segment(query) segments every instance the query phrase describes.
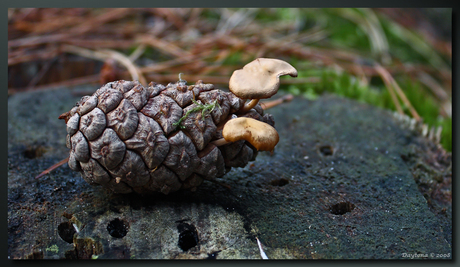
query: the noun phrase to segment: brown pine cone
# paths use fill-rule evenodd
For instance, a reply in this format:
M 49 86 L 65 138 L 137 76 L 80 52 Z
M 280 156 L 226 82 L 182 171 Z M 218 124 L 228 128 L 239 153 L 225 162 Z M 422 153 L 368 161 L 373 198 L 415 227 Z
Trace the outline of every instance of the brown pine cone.
M 234 117 L 248 117 L 274 126 L 274 121 L 271 115 L 263 113 L 263 109 L 258 105 L 248 111 L 244 111 L 245 101 L 231 93 L 217 89 L 211 84 L 205 84 L 201 81 L 189 86 L 182 80 L 165 86 L 151 82 L 146 89 L 137 81 L 121 81 L 109 82 L 100 88 L 91 96 L 84 96 L 71 110 L 60 117 L 66 119 L 67 133 L 66 145 L 70 150 L 68 165 L 72 170 L 80 172 L 84 180 L 93 185 L 100 185 L 110 189 L 117 193 L 129 193 L 133 191 L 141 194 L 156 191 L 166 194 L 182 189 L 194 190 L 205 180 L 210 180 L 221 177 L 233 167 L 245 167 L 249 161 L 255 160 L 258 150 L 246 140 L 240 140 L 215 146 L 214 141 L 222 139 L 223 126 Z

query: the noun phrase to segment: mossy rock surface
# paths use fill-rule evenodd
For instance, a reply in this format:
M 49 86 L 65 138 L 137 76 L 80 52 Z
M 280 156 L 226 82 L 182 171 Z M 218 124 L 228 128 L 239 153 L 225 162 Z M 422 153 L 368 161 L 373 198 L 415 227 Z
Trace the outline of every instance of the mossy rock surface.
M 323 96 L 314 101 L 300 98 L 267 111 L 274 115 L 280 140 L 273 154 L 261 152 L 256 160 L 244 168 L 235 168 L 218 181 L 231 188 L 207 181 L 195 192 L 178 192 L 173 194 L 144 197 L 135 194 L 123 195 L 113 194 L 100 187 L 92 187 L 66 165 L 37 180 L 33 178 L 47 168 L 68 156 L 68 150 L 65 146 L 65 124 L 56 117 L 69 109 L 81 98 L 68 89 L 18 94 L 8 98 L 8 256 L 13 259 L 43 258 L 47 259 L 74 258 L 181 259 L 261 259 L 256 237 L 261 241 L 268 258 L 333 259 L 402 259 L 414 254 L 431 258 L 452 258 L 451 155 L 395 119 L 389 112 L 353 101 L 333 96 Z

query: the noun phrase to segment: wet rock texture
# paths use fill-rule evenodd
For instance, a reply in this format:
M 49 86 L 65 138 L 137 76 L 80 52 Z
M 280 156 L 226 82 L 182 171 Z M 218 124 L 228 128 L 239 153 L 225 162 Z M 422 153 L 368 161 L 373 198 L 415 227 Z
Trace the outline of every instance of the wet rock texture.
M 90 186 L 75 172 L 65 165 L 38 180 L 33 179 L 43 170 L 68 156 L 65 124 L 56 117 L 71 108 L 81 97 L 73 95 L 69 89 L 19 94 L 8 97 L 8 253 L 11 259 L 221 259 L 261 259 L 256 236 L 261 242 L 268 258 L 333 259 L 401 259 L 415 254 L 423 258 L 452 258 L 451 155 L 406 127 L 385 111 L 349 100 L 331 96 L 324 96 L 314 101 L 299 98 L 288 104 L 271 109 L 281 139 L 273 154 L 260 152 L 256 160 L 244 168 L 235 168 L 217 181 L 228 186 L 206 182 L 195 192 L 179 191 L 166 196 L 156 195 L 141 197 L 135 194 L 121 195 L 109 193 L 106 189 Z

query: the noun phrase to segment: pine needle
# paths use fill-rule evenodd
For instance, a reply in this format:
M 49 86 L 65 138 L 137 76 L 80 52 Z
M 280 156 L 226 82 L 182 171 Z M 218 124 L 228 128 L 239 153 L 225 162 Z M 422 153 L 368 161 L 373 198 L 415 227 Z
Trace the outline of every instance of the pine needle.
M 38 179 L 54 170 L 55 169 L 63 165 L 68 162 L 69 158 L 68 156 L 67 158 L 66 158 L 55 164 L 50 167 L 41 173 L 37 176 L 36 175 L 35 179 Z

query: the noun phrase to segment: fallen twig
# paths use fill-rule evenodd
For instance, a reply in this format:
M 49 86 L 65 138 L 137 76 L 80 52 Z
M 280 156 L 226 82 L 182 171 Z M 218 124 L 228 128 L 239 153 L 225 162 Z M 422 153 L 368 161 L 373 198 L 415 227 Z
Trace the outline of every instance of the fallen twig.
M 288 94 L 278 99 L 270 101 L 264 102 L 260 102 L 260 104 L 264 110 L 266 110 L 274 107 L 279 105 L 283 103 L 292 101 L 294 97 L 292 94 Z

